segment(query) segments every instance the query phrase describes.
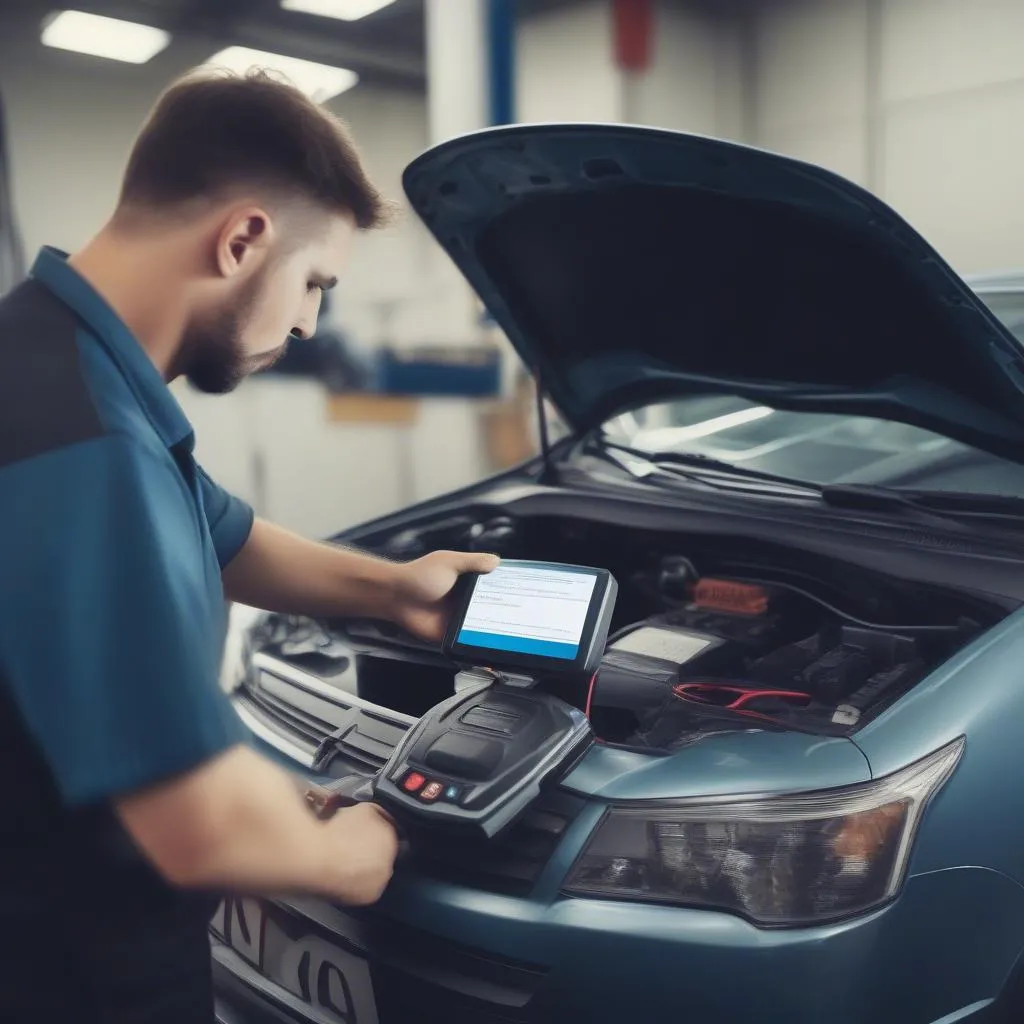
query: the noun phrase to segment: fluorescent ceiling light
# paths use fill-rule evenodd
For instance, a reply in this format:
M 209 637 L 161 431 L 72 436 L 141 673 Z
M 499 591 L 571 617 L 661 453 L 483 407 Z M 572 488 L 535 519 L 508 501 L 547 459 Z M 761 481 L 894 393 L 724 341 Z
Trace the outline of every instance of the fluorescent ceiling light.
M 73 10 L 65 10 L 46 22 L 41 35 L 41 42 L 47 46 L 135 64 L 144 64 L 167 46 L 171 37 L 169 33 L 154 27 Z
M 283 9 L 325 17 L 349 21 L 358 20 L 374 13 L 392 4 L 395 0 L 280 0 Z
M 207 61 L 208 65 L 221 67 L 242 75 L 254 67 L 267 69 L 282 74 L 295 86 L 316 102 L 323 102 L 353 87 L 358 81 L 358 75 L 353 71 L 282 55 L 237 46 L 233 46 L 217 53 Z

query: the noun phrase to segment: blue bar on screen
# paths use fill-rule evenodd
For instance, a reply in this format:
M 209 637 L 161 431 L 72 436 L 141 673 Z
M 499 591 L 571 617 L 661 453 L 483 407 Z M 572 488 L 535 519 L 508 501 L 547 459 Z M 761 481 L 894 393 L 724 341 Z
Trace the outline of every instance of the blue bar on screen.
M 578 652 L 578 644 L 564 643 L 462 629 L 456 639 L 459 644 L 480 648 L 551 657 L 569 660 L 575 659 Z

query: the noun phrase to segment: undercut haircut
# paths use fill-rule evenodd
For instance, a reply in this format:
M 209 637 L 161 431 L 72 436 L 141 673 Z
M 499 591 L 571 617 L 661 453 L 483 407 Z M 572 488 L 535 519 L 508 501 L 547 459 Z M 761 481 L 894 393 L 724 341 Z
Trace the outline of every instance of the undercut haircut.
M 217 70 L 193 71 L 174 82 L 157 100 L 132 149 L 121 186 L 119 209 L 157 211 L 208 198 L 215 199 L 245 188 L 267 188 L 287 197 L 301 197 L 325 209 L 351 215 L 359 229 L 378 228 L 389 221 L 393 207 L 371 182 L 347 125 L 289 83 L 264 70 L 254 69 L 243 75 Z

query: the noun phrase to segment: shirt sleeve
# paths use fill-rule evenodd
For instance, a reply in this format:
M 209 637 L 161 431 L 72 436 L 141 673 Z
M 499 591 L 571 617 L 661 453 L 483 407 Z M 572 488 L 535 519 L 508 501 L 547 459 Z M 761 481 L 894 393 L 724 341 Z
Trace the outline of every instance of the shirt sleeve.
M 3 469 L 4 530 L 0 532 L 0 685 L 7 684 L 27 728 L 46 759 L 65 802 L 73 806 L 93 803 L 179 775 L 246 738 L 245 729 L 217 682 L 224 631 L 218 569 L 204 547 L 192 495 L 176 467 L 129 438 L 112 434 Z
M 227 492 L 211 479 L 201 467 L 197 467 L 199 481 L 208 522 L 221 569 L 225 568 L 243 547 L 251 531 L 255 515 L 249 505 Z

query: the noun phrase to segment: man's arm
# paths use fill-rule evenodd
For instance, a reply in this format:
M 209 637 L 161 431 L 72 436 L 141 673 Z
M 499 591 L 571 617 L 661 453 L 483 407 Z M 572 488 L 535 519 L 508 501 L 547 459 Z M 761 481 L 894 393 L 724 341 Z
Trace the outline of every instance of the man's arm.
M 249 892 L 280 893 L 299 891 L 322 893 L 349 904 L 364 905 L 378 900 L 390 877 L 398 846 L 394 828 L 380 809 L 368 803 L 339 811 L 328 821 L 318 821 L 306 806 L 290 774 L 248 748 L 236 747 L 185 775 L 116 801 L 117 812 L 128 831 L 162 874 L 175 885 L 196 888 L 231 888 Z
M 270 611 L 317 616 L 360 614 L 383 619 L 391 616 L 399 587 L 402 565 L 342 547 L 308 540 L 265 520 L 256 519 L 245 543 L 222 572 L 228 599 Z
M 372 902 L 387 882 L 396 850 L 394 831 L 382 813 L 369 806 L 356 808 L 328 823 L 316 822 L 287 773 L 245 746 L 247 732 L 218 685 L 219 618 L 212 615 L 202 556 L 182 549 L 194 535 L 194 508 L 173 464 L 129 438 L 109 435 L 3 469 L 5 512 L 10 528 L 0 533 L 0 601 L 6 610 L 0 621 L 3 680 L 26 728 L 44 758 L 66 808 L 111 804 L 138 845 L 171 882 L 192 886 L 221 886 L 259 891 L 302 889 L 356 902 Z M 74 509 L 73 529 L 39 529 L 40 508 Z M 47 643 L 39 643 L 39 628 L 46 629 Z
M 409 563 L 395 563 L 342 547 L 310 541 L 258 518 L 241 549 L 222 571 L 227 595 L 231 600 L 270 611 L 326 617 L 358 615 L 392 621 L 428 639 L 439 640 L 443 635 L 447 609 L 446 600 L 460 573 L 491 571 L 499 562 L 495 556 L 481 553 L 435 552 Z

